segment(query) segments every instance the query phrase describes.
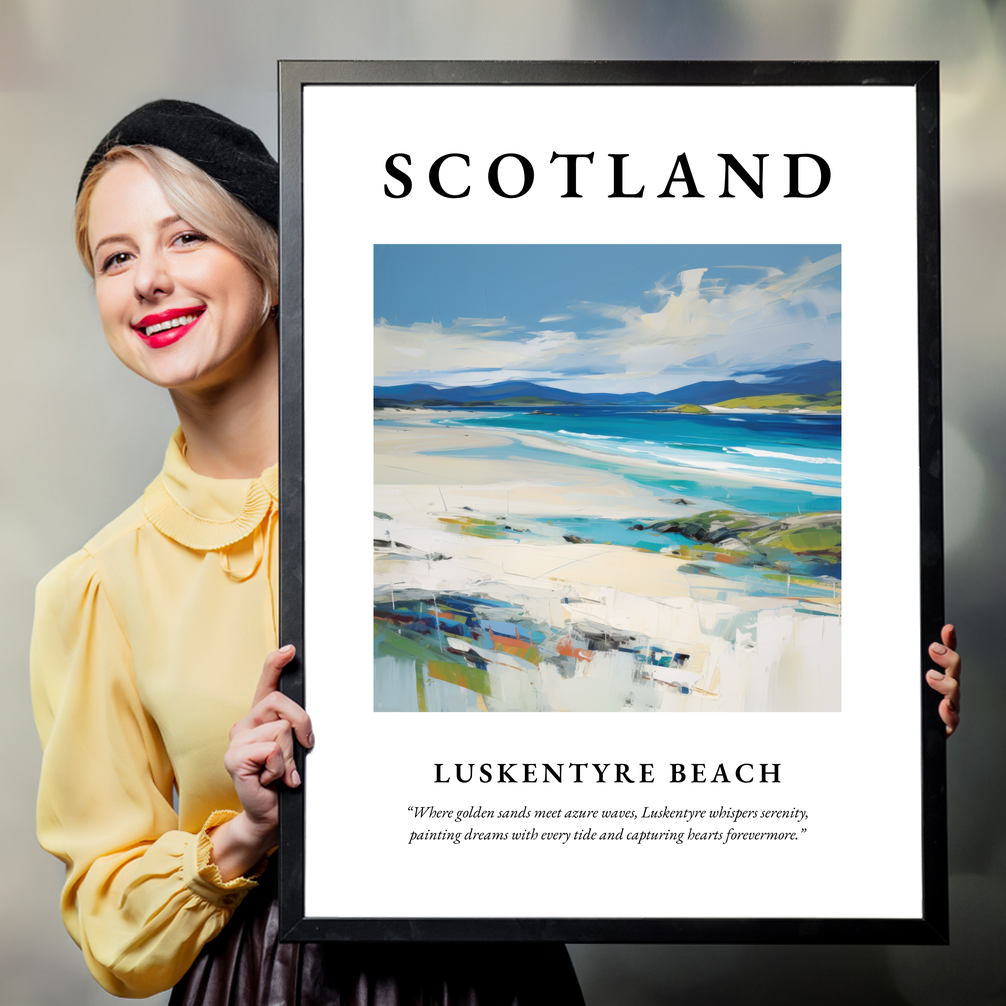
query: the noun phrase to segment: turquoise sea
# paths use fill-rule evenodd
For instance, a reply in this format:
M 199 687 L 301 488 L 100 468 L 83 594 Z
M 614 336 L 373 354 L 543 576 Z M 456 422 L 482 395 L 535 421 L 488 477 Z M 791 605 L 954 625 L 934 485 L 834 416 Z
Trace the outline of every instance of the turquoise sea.
M 828 414 L 810 415 L 746 413 L 695 415 L 651 412 L 644 406 L 549 406 L 536 415 L 530 410 L 486 406 L 475 411 L 444 408 L 437 424 L 537 435 L 554 444 L 554 449 L 529 447 L 516 440 L 494 448 L 443 452 L 484 457 L 525 457 L 611 470 L 661 495 L 694 495 L 714 499 L 727 508 L 767 515 L 841 509 L 841 416 Z M 687 477 L 676 471 L 662 475 L 658 468 L 639 468 L 638 461 L 659 462 L 690 470 Z M 768 479 L 789 485 L 767 486 L 751 485 L 723 475 Z M 567 452 L 569 447 L 586 448 L 599 457 L 587 458 Z
M 653 412 L 642 406 L 550 406 L 541 410 L 489 407 L 468 410 L 442 406 L 432 424 L 490 430 L 504 437 L 501 443 L 423 453 L 472 458 L 535 461 L 609 471 L 631 481 L 667 505 L 665 509 L 672 521 L 711 511 L 727 510 L 772 521 L 793 516 L 841 512 L 841 416 L 828 414 L 810 415 L 748 413 L 695 415 Z M 482 514 L 493 518 L 490 527 L 472 526 L 465 533 L 514 540 L 560 540 L 605 543 L 649 551 L 689 554 L 697 539 L 674 530 L 653 527 L 652 517 L 620 520 L 597 516 L 508 517 Z M 785 564 L 756 569 L 698 561 L 682 571 L 720 577 L 747 593 L 776 594 L 789 588 L 779 581 L 779 570 L 820 581 L 820 591 L 830 596 L 841 577 L 841 560 L 824 563 L 812 554 L 788 556 Z M 507 433 L 535 438 L 534 445 L 506 437 Z M 376 423 L 408 423 L 402 414 Z

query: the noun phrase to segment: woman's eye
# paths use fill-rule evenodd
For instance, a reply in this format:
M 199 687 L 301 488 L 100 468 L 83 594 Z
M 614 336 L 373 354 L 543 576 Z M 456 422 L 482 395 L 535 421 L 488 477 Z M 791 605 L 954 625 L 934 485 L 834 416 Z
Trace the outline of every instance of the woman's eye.
M 105 259 L 102 268 L 102 272 L 106 272 L 113 271 L 128 262 L 130 258 L 129 252 L 119 252 L 111 255 Z
M 191 231 L 185 232 L 177 236 L 174 240 L 175 246 L 188 247 L 205 242 L 207 240 L 206 236 L 198 232 Z

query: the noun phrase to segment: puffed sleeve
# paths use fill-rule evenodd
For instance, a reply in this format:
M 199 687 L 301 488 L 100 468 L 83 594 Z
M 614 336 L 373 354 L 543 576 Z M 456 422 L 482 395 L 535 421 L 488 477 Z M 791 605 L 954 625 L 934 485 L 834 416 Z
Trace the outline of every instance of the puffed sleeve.
M 225 883 L 210 860 L 211 844 L 206 831 L 233 816 L 233 810 L 213 814 L 199 834 L 180 832 L 172 801 L 173 772 L 157 727 L 140 703 L 130 647 L 100 584 L 93 558 L 83 550 L 62 563 L 38 586 L 31 652 L 32 697 L 36 722 L 44 750 L 37 813 L 40 845 L 65 863 L 67 873 L 60 904 L 66 928 L 83 951 L 89 970 L 104 988 L 117 996 L 146 997 L 171 987 L 183 976 L 204 944 L 217 935 L 255 881 L 243 877 Z

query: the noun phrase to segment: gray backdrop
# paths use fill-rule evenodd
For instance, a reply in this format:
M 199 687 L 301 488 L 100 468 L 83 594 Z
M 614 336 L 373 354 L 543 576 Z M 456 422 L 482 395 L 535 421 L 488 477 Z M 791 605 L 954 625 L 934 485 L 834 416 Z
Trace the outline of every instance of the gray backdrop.
M 999 667 L 1002 532 L 997 520 L 1006 451 L 1001 388 L 1006 371 L 1000 335 L 1006 265 L 1001 229 L 1006 222 L 1006 5 L 990 0 L 565 0 L 371 0 L 367 4 L 333 0 L 88 0 L 3 0 L 0 4 L 0 211 L 2 304 L 0 490 L 1 681 L 10 706 L 0 731 L 4 825 L 0 832 L 0 1006 L 99 1003 L 109 999 L 92 980 L 61 924 L 57 904 L 62 868 L 36 846 L 32 818 L 40 750 L 30 714 L 27 663 L 33 587 L 41 575 L 136 498 L 158 469 L 175 420 L 167 396 L 127 372 L 105 347 L 87 276 L 76 260 L 71 237 L 72 204 L 79 171 L 94 144 L 121 115 L 146 100 L 170 96 L 200 101 L 256 129 L 276 149 L 275 61 L 280 58 L 460 58 L 941 59 L 948 616 L 959 626 L 967 664 L 963 728 L 949 745 L 950 845 L 953 944 L 950 948 L 572 947 L 589 1006 L 604 1004 L 814 1002 L 982 1004 L 1005 1003 L 1006 807 L 1002 725 L 1006 686 Z M 846 654 L 846 660 L 871 660 L 866 652 Z

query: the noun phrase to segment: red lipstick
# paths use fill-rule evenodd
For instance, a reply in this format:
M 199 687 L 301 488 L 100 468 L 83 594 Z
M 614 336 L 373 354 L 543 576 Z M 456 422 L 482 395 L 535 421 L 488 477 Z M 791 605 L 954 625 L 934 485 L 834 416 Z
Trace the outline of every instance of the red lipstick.
M 132 325 L 134 332 L 151 348 L 162 348 L 178 341 L 192 329 L 206 309 L 204 305 L 171 309 L 146 316 Z M 190 319 L 182 324 L 177 323 L 182 319 Z

